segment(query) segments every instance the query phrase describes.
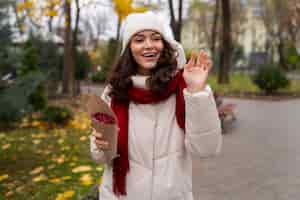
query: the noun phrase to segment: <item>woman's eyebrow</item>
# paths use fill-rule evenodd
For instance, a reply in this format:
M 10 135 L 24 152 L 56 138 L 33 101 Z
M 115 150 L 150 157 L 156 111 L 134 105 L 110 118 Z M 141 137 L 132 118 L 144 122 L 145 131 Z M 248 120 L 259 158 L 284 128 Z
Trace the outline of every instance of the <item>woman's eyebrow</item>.
M 133 36 L 135 37 L 146 37 L 142 34 L 137 34 L 135 35 Z
M 162 37 L 161 34 L 157 33 L 152 33 L 152 36 L 157 36 Z

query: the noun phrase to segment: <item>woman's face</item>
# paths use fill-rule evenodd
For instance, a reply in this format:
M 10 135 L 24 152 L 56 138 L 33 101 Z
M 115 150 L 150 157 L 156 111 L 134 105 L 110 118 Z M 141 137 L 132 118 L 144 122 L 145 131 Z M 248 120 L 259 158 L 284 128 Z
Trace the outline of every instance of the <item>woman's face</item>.
M 150 30 L 147 30 L 139 32 L 133 36 L 130 42 L 130 48 L 134 59 L 138 65 L 138 73 L 144 75 L 149 75 L 151 69 L 155 68 L 160 57 L 162 51 L 164 47 L 164 45 L 162 37 L 160 33 Z

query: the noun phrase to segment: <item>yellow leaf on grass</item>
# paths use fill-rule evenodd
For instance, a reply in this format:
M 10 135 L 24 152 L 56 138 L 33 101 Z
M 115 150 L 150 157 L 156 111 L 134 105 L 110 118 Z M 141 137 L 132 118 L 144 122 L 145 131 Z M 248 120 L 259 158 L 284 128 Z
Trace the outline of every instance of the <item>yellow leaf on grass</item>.
M 42 141 L 40 139 L 36 139 L 34 140 L 33 141 L 34 144 L 38 144 Z
M 102 170 L 103 172 L 103 167 L 97 167 L 96 170 L 101 172 Z
M 6 150 L 7 149 L 12 145 L 8 143 L 9 144 L 6 144 L 2 146 L 2 150 Z
M 66 191 L 62 193 L 58 194 L 55 200 L 65 200 L 69 199 L 74 196 L 75 192 L 73 190 L 70 190 Z
M 65 155 L 61 155 L 60 157 L 55 157 L 51 160 L 53 160 L 58 163 L 60 164 L 65 162 Z
M 42 153 L 46 155 L 47 155 L 51 153 L 51 151 L 47 150 L 42 151 Z
M 60 149 L 64 151 L 65 150 L 70 150 L 71 149 L 70 146 L 64 146 Z
M 78 157 L 74 156 L 71 158 L 73 161 L 77 161 L 78 159 Z
M 16 188 L 16 192 L 20 193 L 24 191 L 25 187 L 26 186 L 20 186 Z
M 64 139 L 62 138 L 61 137 L 58 141 L 59 145 L 60 144 L 64 143 Z
M 36 134 L 31 134 L 31 137 L 37 139 L 46 138 L 47 136 L 47 134 L 45 133 L 40 133 Z
M 69 180 L 73 178 L 70 176 L 65 176 L 61 178 L 64 180 Z
M 2 174 L 4 175 L 0 175 L 0 182 L 9 178 L 9 175 L 7 174 Z
M 90 174 L 85 174 L 81 176 L 79 180 L 80 180 L 81 184 L 85 186 L 88 186 L 93 184 L 93 179 Z
M 54 164 L 52 164 L 48 166 L 48 169 L 52 169 L 55 168 L 56 165 Z
M 41 125 L 41 122 L 39 121 L 35 121 L 37 120 L 33 121 L 31 125 L 34 127 L 37 127 Z
M 80 141 L 84 141 L 87 140 L 87 136 L 82 136 L 78 139 L 80 139 Z
M 44 167 L 42 166 L 38 166 L 40 167 L 37 167 L 31 171 L 30 170 L 30 175 L 35 175 L 43 171 L 44 171 Z
M 59 178 L 52 178 L 54 179 L 50 179 L 49 182 L 54 183 L 61 183 L 63 181 Z
M 79 166 L 77 167 L 72 169 L 72 171 L 73 173 L 77 173 L 91 171 L 92 169 L 92 167 L 87 165 L 81 165 L 83 166 Z
M 40 174 L 42 175 L 37 176 L 32 179 L 34 183 L 35 182 L 38 182 L 47 180 L 47 176 L 44 175 L 44 174 Z

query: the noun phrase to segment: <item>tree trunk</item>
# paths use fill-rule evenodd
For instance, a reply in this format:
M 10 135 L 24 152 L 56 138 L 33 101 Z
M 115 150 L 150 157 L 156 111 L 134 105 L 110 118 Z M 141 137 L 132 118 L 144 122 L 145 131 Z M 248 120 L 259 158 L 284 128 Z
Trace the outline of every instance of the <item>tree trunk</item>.
M 278 52 L 279 58 L 279 62 L 280 68 L 286 71 L 288 70 L 288 66 L 286 62 L 285 63 L 284 48 L 284 38 L 283 40 L 282 36 L 279 36 Z
M 72 40 L 71 19 L 71 6 L 69 2 L 68 4 L 68 0 L 66 0 L 65 3 L 64 7 L 65 17 L 65 21 L 64 50 L 64 58 L 63 79 L 63 94 L 64 94 L 68 96 L 74 96 L 75 94 L 75 66 L 74 59 L 72 51 L 73 51 L 72 44 Z
M 179 3 L 178 13 L 179 13 L 178 21 L 177 34 L 177 38 L 174 38 L 179 42 L 181 41 L 181 37 L 182 23 L 182 9 L 183 5 L 181 4 L 183 4 L 183 0 L 180 0 Z
M 77 38 L 79 27 L 80 13 L 79 0 L 75 0 L 76 10 L 76 14 L 75 25 L 73 35 L 72 52 L 74 62 L 75 61 L 77 60 L 77 53 L 78 37 Z M 77 80 L 76 77 L 76 64 L 74 64 L 75 70 L 75 80 L 76 84 L 75 95 L 79 95 L 81 91 L 80 88 L 80 80 Z
M 15 17 L 16 21 L 16 25 L 18 29 L 20 35 L 21 35 L 25 32 L 22 30 L 22 21 L 21 23 L 20 19 L 18 15 L 17 8 L 17 3 L 15 2 L 13 6 Z
M 53 20 L 53 17 L 49 17 L 48 24 L 49 33 L 50 31 L 52 34 L 53 28 L 52 24 Z
M 116 40 L 119 41 L 120 39 L 120 35 L 121 23 L 121 19 L 122 18 L 118 17 L 117 31 L 117 33 Z
M 215 0 L 216 5 L 215 8 L 214 16 L 213 21 L 212 32 L 211 49 L 211 54 L 212 58 L 214 57 L 216 44 L 217 32 L 218 22 L 219 18 L 219 14 L 220 0 Z
M 179 42 L 181 41 L 181 37 L 182 21 L 182 10 L 183 0 L 179 0 L 179 4 L 178 11 L 179 15 L 178 20 L 176 20 L 174 12 L 173 1 L 174 0 L 170 0 L 168 1 L 170 13 L 171 19 L 171 26 L 174 36 L 175 40 Z
M 223 23 L 222 32 L 222 44 L 220 62 L 220 67 L 218 77 L 218 83 L 229 83 L 229 73 L 231 62 L 231 52 L 232 48 L 231 43 L 231 15 L 230 4 L 230 0 L 222 0 L 222 19 Z

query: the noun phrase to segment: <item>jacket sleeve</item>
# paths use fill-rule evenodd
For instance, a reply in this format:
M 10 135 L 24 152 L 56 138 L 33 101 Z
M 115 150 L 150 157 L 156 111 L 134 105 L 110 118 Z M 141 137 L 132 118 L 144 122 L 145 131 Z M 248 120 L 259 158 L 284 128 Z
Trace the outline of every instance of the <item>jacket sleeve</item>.
M 107 163 L 107 160 L 103 151 L 98 149 L 95 142 L 96 138 L 94 136 L 90 135 L 90 150 L 92 159 L 96 162 L 100 164 L 104 164 Z M 109 96 L 108 95 L 109 90 L 109 86 L 106 86 L 101 96 L 101 100 L 102 98 L 106 103 L 110 105 L 110 101 L 111 101 Z
M 184 91 L 185 106 L 186 116 L 186 123 L 185 121 L 186 130 L 185 145 L 188 151 L 192 154 L 196 156 L 205 157 L 217 155 L 221 150 L 222 143 L 221 124 L 219 119 L 216 105 L 211 88 L 207 84 L 205 90 L 200 92 L 191 94 L 185 88 Z

